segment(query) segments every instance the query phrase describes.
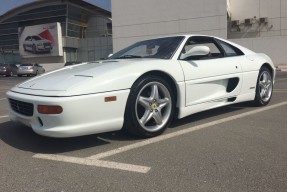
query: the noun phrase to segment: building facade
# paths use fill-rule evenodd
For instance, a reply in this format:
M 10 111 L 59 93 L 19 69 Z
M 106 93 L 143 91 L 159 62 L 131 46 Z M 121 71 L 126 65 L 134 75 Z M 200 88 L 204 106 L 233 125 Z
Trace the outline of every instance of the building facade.
M 114 52 L 134 42 L 139 40 L 161 36 L 176 34 L 186 34 L 190 33 L 201 34 L 209 34 L 221 37 L 226 38 L 227 34 L 226 9 L 226 0 L 146 0 L 122 0 L 120 1 L 116 0 L 112 0 L 113 28 L 113 40 Z
M 136 41 L 160 36 L 164 36 L 176 34 L 203 34 L 216 36 L 230 40 L 247 47 L 257 52 L 262 52 L 267 54 L 271 57 L 275 64 L 287 63 L 287 54 L 283 54 L 287 48 L 287 0 L 193 0 L 147 0 L 143 1 L 139 0 L 112 0 L 113 26 L 113 42 L 114 52 Z
M 267 53 L 272 59 L 275 65 L 283 64 L 287 64 L 287 56 L 286 52 L 287 48 L 287 0 L 229 0 L 230 10 L 231 11 L 228 28 L 228 39 L 242 45 L 247 47 L 257 52 Z
M 0 17 L 0 63 L 23 63 L 27 62 L 40 63 L 60 63 L 62 64 L 67 61 L 90 61 L 99 59 L 106 56 L 112 52 L 112 27 L 111 14 L 110 12 L 88 3 L 84 1 L 74 0 L 45 0 L 41 1 L 37 1 L 21 6 L 9 11 Z M 62 54 L 55 56 L 47 54 L 43 56 L 39 54 L 32 57 L 24 57 L 20 54 L 19 47 L 19 28 L 48 24 L 50 23 L 59 23 L 61 30 L 61 45 L 60 49 L 63 49 Z

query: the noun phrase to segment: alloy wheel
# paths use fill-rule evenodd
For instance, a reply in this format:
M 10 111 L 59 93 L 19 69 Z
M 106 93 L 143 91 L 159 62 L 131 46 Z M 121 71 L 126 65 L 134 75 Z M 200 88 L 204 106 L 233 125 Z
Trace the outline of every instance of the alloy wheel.
M 259 90 L 260 98 L 265 102 L 266 102 L 271 98 L 272 90 L 272 79 L 270 75 L 267 71 L 262 72 L 259 78 Z
M 162 83 L 158 82 L 150 82 L 144 86 L 139 92 L 136 101 L 135 109 L 137 121 L 141 126 L 144 129 L 149 132 L 155 132 L 159 130 L 165 126 L 169 119 L 172 111 L 172 100 L 169 91 Z

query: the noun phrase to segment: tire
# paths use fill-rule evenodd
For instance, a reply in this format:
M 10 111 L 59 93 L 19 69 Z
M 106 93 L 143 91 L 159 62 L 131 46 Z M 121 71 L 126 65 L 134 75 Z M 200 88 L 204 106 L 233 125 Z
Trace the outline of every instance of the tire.
M 18 74 L 18 75 L 16 76 L 21 77 L 23 76 Z
M 256 89 L 256 93 L 255 98 L 253 102 L 256 106 L 263 106 L 267 105 L 270 101 L 272 96 L 273 88 L 273 80 L 272 75 L 269 69 L 263 66 L 260 70 L 259 73 L 257 81 Z
M 9 77 L 13 76 L 13 74 L 11 70 L 9 73 L 4 76 Z
M 174 93 L 170 85 L 162 78 L 152 75 L 148 75 L 140 78 L 135 82 L 131 89 L 127 102 L 124 119 L 124 124 L 123 129 L 129 133 L 142 137 L 147 138 L 157 136 L 163 133 L 168 126 L 172 121 L 175 109 L 175 100 Z

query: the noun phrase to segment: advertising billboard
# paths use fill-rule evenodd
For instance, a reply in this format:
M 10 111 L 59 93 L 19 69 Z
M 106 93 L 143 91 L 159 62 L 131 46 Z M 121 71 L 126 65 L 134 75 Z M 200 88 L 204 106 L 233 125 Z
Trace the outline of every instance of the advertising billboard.
M 19 47 L 20 55 L 24 58 L 38 57 L 57 56 L 63 56 L 62 41 L 62 36 L 61 27 L 60 23 L 51 23 L 47 24 L 44 24 L 32 26 L 19 27 L 18 29 L 19 35 Z

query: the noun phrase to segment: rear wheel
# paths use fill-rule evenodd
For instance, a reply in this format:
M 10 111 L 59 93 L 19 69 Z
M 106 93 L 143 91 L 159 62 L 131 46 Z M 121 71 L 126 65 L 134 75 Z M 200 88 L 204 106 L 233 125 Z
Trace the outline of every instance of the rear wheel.
M 136 81 L 132 87 L 127 103 L 125 114 L 125 118 L 124 129 L 130 133 L 143 137 L 151 137 L 159 135 L 164 132 L 164 131 L 170 123 L 173 118 L 174 113 L 175 109 L 175 98 L 171 86 L 162 78 L 152 75 L 142 77 Z
M 262 67 L 259 72 L 256 89 L 256 95 L 254 101 L 255 105 L 259 106 L 263 106 L 268 104 L 270 101 L 272 96 L 273 86 L 273 82 L 271 73 L 269 69 L 265 67 Z

